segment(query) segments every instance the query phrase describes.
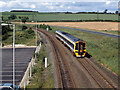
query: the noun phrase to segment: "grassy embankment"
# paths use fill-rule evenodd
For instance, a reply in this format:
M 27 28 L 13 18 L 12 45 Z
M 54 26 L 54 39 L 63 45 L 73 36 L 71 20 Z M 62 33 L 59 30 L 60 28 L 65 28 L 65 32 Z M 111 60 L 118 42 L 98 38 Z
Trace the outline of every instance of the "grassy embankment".
M 46 50 L 46 45 L 43 43 L 42 45 L 39 53 L 37 53 L 37 59 L 36 64 L 37 65 L 33 66 L 32 71 L 32 78 L 30 80 L 30 84 L 28 85 L 26 90 L 29 89 L 27 90 L 32 89 L 37 89 L 37 90 L 41 88 L 54 88 L 54 84 L 53 77 L 50 70 L 51 70 L 51 64 L 48 64 L 48 68 L 46 69 L 45 70 L 44 63 L 44 59 L 47 55 L 48 58 Z
M 56 30 L 59 30 L 67 32 L 73 35 L 74 36 L 84 40 L 85 42 L 86 40 L 87 48 L 87 52 L 92 55 L 92 56 L 98 60 L 97 63 L 102 63 L 108 68 L 109 68 L 114 72 L 120 75 L 120 73 L 118 71 L 118 39 L 105 36 L 101 35 L 95 34 L 84 32 L 73 30 L 60 28 L 54 27 L 53 26 L 51 32 L 55 33 Z
M 15 37 L 15 43 L 18 44 L 24 44 L 30 46 L 35 46 L 35 42 L 36 38 L 35 37 L 35 33 L 33 32 L 31 32 L 30 28 L 29 28 L 22 30 L 22 27 L 24 24 L 16 24 L 16 28 Z M 9 37 L 7 39 L 2 41 L 3 44 L 6 45 L 12 45 L 13 41 L 13 31 L 9 32 L 8 31 L 8 35 Z M 12 30 L 12 25 L 11 28 Z M 26 26 L 27 25 L 25 25 L 25 26 Z

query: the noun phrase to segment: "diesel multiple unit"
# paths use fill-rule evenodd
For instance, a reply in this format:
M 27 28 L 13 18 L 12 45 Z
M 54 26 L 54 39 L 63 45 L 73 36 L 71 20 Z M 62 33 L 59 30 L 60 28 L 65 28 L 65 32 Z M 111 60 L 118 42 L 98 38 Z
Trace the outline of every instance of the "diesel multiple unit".
M 76 57 L 84 57 L 86 53 L 86 42 L 82 40 L 75 37 L 68 33 L 60 31 L 61 30 L 57 30 L 56 33 L 56 37 L 69 47 L 73 52 Z

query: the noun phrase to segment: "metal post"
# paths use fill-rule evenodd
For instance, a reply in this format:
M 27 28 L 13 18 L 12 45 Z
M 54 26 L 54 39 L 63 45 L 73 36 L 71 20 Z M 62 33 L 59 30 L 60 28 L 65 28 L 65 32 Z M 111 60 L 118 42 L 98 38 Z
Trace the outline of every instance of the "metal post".
M 15 88 L 15 25 L 13 25 L 13 88 Z
M 37 21 L 36 23 L 36 50 L 37 52 Z M 36 52 L 35 53 L 35 60 L 37 60 Z

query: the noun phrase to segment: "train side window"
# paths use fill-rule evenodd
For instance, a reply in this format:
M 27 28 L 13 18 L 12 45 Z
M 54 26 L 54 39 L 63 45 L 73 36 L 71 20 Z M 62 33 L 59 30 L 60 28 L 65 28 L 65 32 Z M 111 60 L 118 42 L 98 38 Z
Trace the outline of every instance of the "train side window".
M 78 50 L 78 43 L 76 43 L 76 45 L 75 49 Z

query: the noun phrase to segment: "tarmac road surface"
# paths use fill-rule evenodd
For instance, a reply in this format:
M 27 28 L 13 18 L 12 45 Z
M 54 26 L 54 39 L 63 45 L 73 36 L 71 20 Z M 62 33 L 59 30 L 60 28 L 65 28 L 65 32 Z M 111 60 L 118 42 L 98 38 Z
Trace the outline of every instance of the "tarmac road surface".
M 93 31 L 80 29 L 73 28 L 67 27 L 55 26 L 52 27 L 57 27 L 69 29 L 81 31 L 91 33 L 102 35 L 115 38 L 120 38 L 120 35 L 116 35 L 105 33 Z
M 32 57 L 35 50 L 35 48 L 16 48 L 15 51 L 15 77 L 16 85 L 18 85 L 21 81 L 23 77 L 24 73 L 26 70 L 28 65 L 31 60 Z M 0 76 L 0 83 L 12 83 L 13 67 L 12 63 L 13 65 L 12 59 L 13 61 L 13 54 L 12 50 L 13 52 L 12 48 L 4 48 L 0 50 L 2 50 L 2 69 L 0 69 L 0 73 L 1 71 L 2 73 Z

